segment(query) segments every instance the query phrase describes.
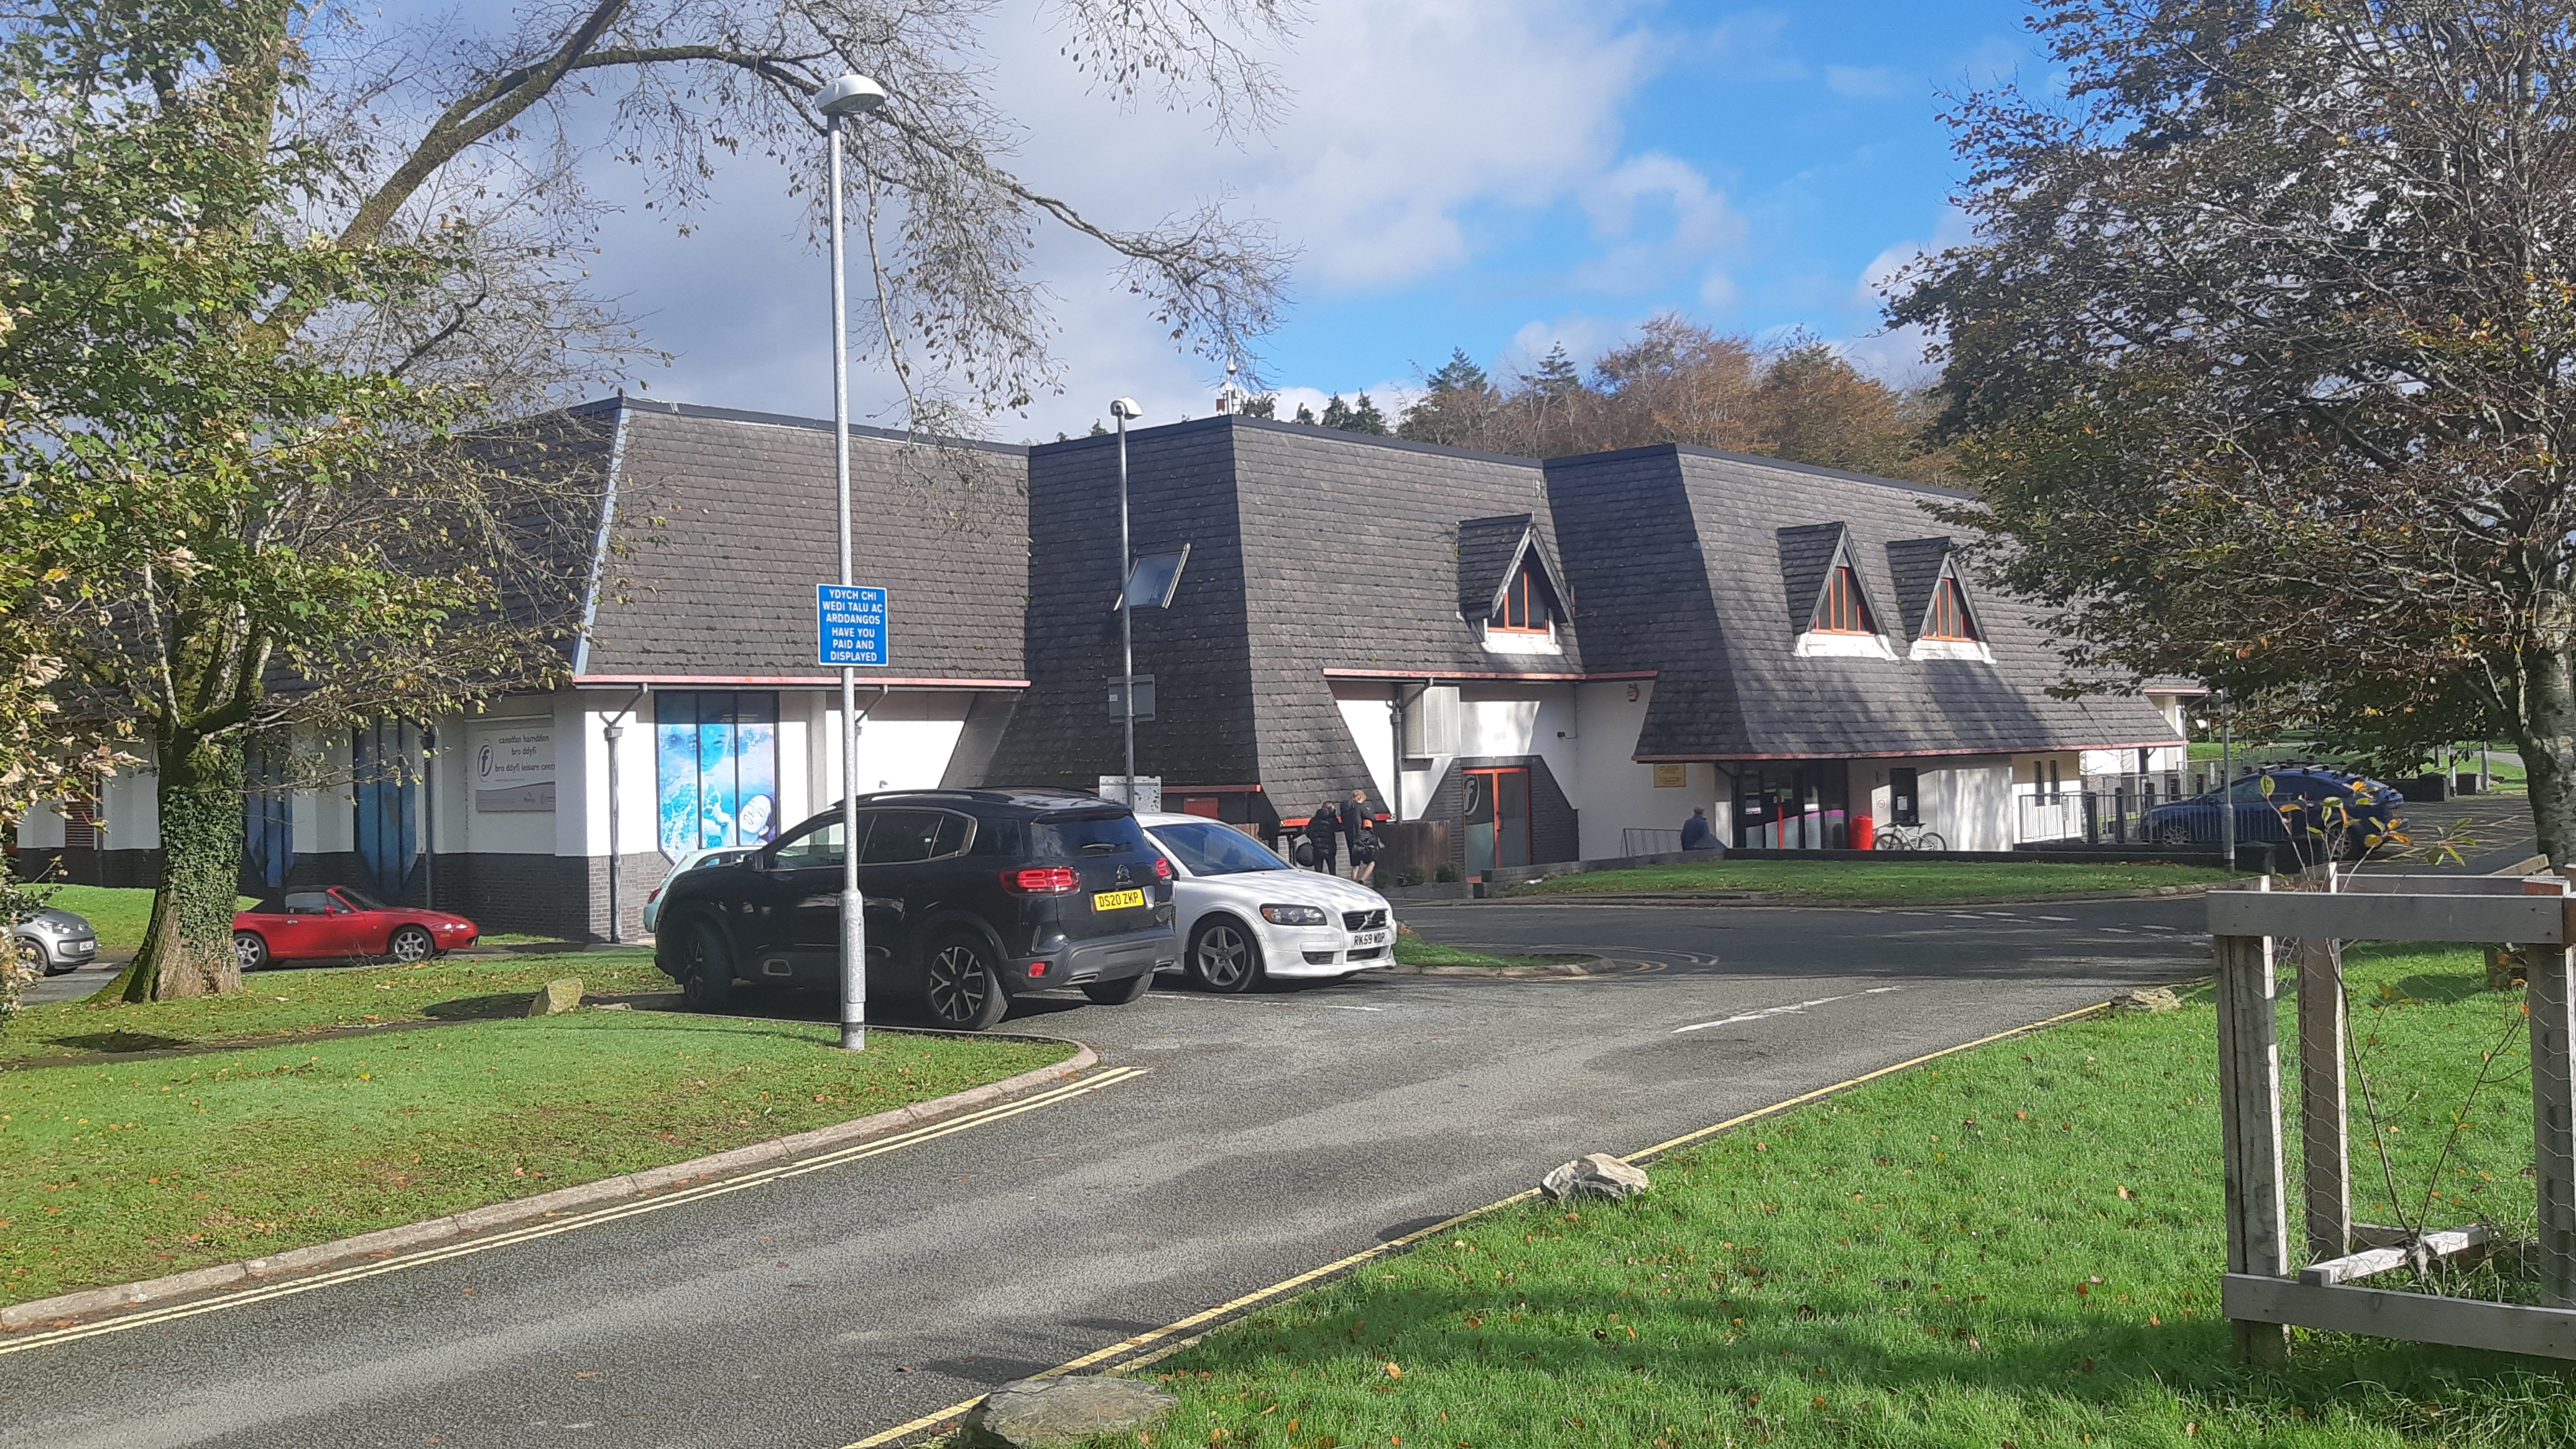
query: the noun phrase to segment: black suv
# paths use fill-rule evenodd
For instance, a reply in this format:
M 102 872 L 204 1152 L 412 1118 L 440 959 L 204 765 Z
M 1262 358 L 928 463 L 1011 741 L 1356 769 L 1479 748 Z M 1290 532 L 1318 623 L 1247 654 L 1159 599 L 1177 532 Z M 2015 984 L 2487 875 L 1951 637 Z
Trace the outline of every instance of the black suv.
M 860 796 L 856 814 L 860 886 L 866 903 L 869 999 L 893 998 L 943 1027 L 980 1031 L 1001 1020 L 1013 995 L 1073 984 L 1101 1004 L 1125 1004 L 1145 995 L 1156 971 L 1176 962 L 1170 866 L 1145 838 L 1126 805 L 1074 791 L 916 790 Z M 705 866 L 672 879 L 658 918 L 656 961 L 699 1010 L 722 1009 L 738 979 L 824 987 L 839 979 L 842 811 L 819 813 L 738 862 Z

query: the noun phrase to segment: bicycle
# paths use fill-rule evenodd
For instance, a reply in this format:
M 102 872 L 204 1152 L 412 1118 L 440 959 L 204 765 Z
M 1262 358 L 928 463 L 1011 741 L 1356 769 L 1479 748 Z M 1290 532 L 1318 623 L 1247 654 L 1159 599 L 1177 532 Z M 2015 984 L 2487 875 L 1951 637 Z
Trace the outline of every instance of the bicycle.
M 1947 841 L 1939 834 L 1919 825 L 1892 825 L 1880 826 L 1874 837 L 1873 848 L 1882 851 L 1900 852 L 1907 851 L 1947 851 Z

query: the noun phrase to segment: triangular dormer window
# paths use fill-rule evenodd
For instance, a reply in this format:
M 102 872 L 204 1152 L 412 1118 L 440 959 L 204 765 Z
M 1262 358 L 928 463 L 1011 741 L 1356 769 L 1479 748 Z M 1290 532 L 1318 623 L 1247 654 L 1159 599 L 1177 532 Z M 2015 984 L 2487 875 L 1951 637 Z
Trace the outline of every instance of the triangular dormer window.
M 1946 566 L 1936 582 L 1919 637 L 1928 641 L 1972 643 L 1981 642 L 1981 637 L 1960 582 Z
M 1544 635 L 1550 633 L 1551 619 L 1548 590 L 1535 563 L 1524 561 L 1507 586 L 1500 602 L 1489 619 L 1489 630 L 1499 632 Z
M 1812 633 L 1875 635 L 1877 631 L 1853 570 L 1848 564 L 1838 563 L 1829 570 L 1809 627 Z

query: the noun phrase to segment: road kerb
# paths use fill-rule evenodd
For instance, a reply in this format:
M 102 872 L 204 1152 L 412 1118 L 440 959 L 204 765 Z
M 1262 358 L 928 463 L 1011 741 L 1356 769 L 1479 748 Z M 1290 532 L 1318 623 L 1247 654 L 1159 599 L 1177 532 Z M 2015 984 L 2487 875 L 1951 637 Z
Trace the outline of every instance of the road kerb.
M 81 1290 L 0 1308 L 0 1332 L 144 1305 L 229 1285 L 303 1271 L 357 1258 L 388 1256 L 404 1250 L 606 1202 L 642 1196 L 676 1184 L 713 1177 L 883 1133 L 988 1104 L 1078 1075 L 1099 1062 L 1089 1046 L 1074 1042 L 1078 1049 L 1068 1060 L 926 1102 L 682 1162 L 253 1259 L 124 1284 Z
M 1127 1373 L 1180 1352 L 1227 1323 L 1276 1298 L 1338 1278 L 1363 1265 L 1397 1253 L 1482 1216 L 1539 1197 L 1538 1189 L 1529 1189 L 1438 1222 L 1027 1377 L 1040 1380 L 1088 1370 L 1109 1374 Z M 2103 1012 L 2111 1005 L 2105 1001 L 1918 1056 L 1757 1109 L 1626 1155 L 1628 1162 L 1649 1160 L 1723 1132 L 1942 1058 Z M 842 1449 L 882 1449 L 952 1424 L 988 1396 L 980 1395 L 845 1445 Z

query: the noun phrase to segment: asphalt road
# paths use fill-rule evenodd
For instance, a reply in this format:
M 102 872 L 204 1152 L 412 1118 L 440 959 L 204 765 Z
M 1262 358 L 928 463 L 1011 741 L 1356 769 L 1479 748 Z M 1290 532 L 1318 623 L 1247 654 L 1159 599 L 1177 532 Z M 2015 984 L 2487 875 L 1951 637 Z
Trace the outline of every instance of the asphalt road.
M 0 1355 L 0 1445 L 116 1449 L 177 1445 L 715 1446 L 831 1449 L 1528 1186 L 1553 1164 L 1590 1150 L 1627 1151 L 1923 1053 L 2206 969 L 2196 899 L 1915 911 L 1724 909 L 1484 904 L 1415 908 L 1406 915 L 1427 937 L 1464 944 L 1593 949 L 1634 964 L 1620 975 L 1528 981 L 1395 977 L 1231 999 L 1159 991 L 1125 1009 L 1043 1002 L 1010 1025 L 1080 1037 L 1143 1076 L 953 1135 L 808 1175 L 293 1296 Z

